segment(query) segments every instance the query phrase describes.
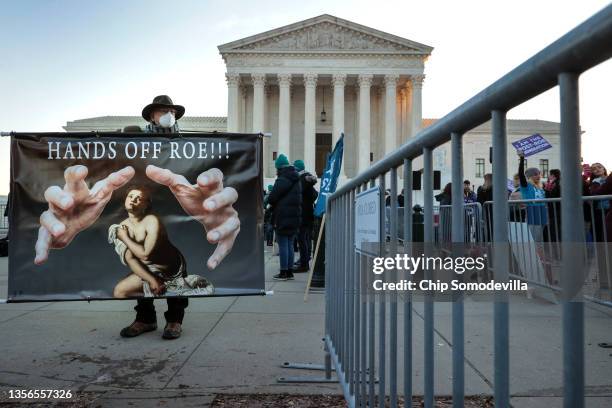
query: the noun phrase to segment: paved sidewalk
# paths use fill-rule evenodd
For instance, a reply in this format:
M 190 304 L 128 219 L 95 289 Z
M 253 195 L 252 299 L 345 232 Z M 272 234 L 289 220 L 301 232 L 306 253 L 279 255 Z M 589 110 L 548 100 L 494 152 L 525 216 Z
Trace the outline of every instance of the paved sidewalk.
M 321 372 L 300 372 L 279 367 L 285 361 L 323 363 L 324 295 L 312 293 L 308 302 L 303 302 L 306 274 L 296 274 L 296 281 L 276 282 L 270 279 L 278 270 L 278 259 L 266 250 L 266 288 L 275 292 L 272 296 L 191 299 L 185 318 L 183 336 L 174 342 L 161 339 L 161 329 L 133 339 L 122 339 L 118 333 L 121 328 L 133 320 L 133 301 L 119 301 L 0 304 L 0 391 L 15 388 L 40 389 L 70 389 L 77 393 L 95 392 L 100 406 L 156 406 L 171 405 L 170 399 L 180 397 L 182 406 L 207 406 L 217 393 L 265 393 L 340 394 L 340 386 L 331 384 L 277 384 L 276 379 L 281 376 L 300 375 L 320 376 Z M 562 383 L 560 306 L 517 298 L 511 305 L 511 355 L 513 404 L 518 407 L 555 407 L 561 405 Z M 468 395 L 492 393 L 493 373 L 493 325 L 491 304 L 466 301 L 466 391 Z M 612 351 L 596 346 L 600 342 L 612 342 L 612 310 L 588 306 L 586 310 L 587 407 L 612 407 Z M 452 359 L 450 304 L 436 304 L 436 395 L 452 394 Z M 414 327 L 414 394 L 422 394 L 423 338 L 422 304 L 415 304 Z M 6 296 L 7 258 L 0 258 L 0 299 Z M 158 301 L 158 322 L 162 327 L 165 302 Z

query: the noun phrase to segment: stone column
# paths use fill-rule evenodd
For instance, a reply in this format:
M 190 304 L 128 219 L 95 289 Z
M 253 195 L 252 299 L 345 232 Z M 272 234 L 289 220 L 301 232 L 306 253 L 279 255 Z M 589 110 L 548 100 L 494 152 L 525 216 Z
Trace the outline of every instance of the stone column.
M 304 161 L 306 169 L 314 174 L 316 161 L 316 114 L 315 103 L 317 79 L 317 74 L 308 73 L 304 75 L 305 99 L 304 137 Z
M 248 94 L 248 90 L 246 85 L 240 85 L 239 88 L 240 101 L 239 104 L 239 113 L 238 128 L 240 132 L 245 133 L 249 131 L 247 127 L 247 111 L 248 107 L 247 104 Z
M 264 87 L 264 97 L 265 103 L 264 114 L 265 116 L 264 125 L 267 124 L 269 130 L 271 131 L 273 127 L 273 120 L 272 116 L 274 110 L 273 105 L 274 97 L 273 99 L 274 91 L 273 87 L 269 82 Z M 277 138 L 278 134 L 272 134 L 272 137 L 264 138 L 264 142 L 267 138 L 267 151 L 264 149 L 264 169 L 266 169 L 265 177 L 274 177 L 275 175 L 274 162 L 272 161 L 273 151 L 278 147 L 273 143 L 273 138 Z
M 396 103 L 397 87 L 397 82 L 400 76 L 396 74 L 390 74 L 384 76 L 385 92 L 385 155 L 386 155 L 393 151 L 396 147 L 396 111 L 397 107 Z
M 407 128 L 406 104 L 406 92 L 405 88 L 400 88 L 399 91 L 400 120 L 399 133 L 398 141 L 400 146 L 405 142 L 406 138 Z
M 413 136 L 412 119 L 412 84 L 410 80 L 406 82 L 404 89 L 405 97 L 405 126 L 404 130 L 406 139 L 407 142 Z
M 332 148 L 340 137 L 342 132 L 344 131 L 344 91 L 347 75 L 345 74 L 334 74 L 332 78 L 333 92 L 333 133 L 332 137 L 333 143 Z
M 291 161 L 290 152 L 290 98 L 291 74 L 278 74 L 279 94 L 279 110 L 278 117 L 279 115 L 278 138 L 278 154 L 285 154 Z
M 358 174 L 370 167 L 370 150 L 371 128 L 370 124 L 371 120 L 370 93 L 372 83 L 373 75 L 369 74 L 363 74 L 358 76 L 359 92 L 359 119 L 358 164 Z
M 264 109 L 265 103 L 264 95 L 265 79 L 265 74 L 253 74 L 251 75 L 253 86 L 253 111 L 252 129 L 253 133 L 264 132 L 264 123 L 265 113 Z
M 344 89 L 346 82 L 347 74 L 333 74 L 332 81 L 334 91 L 333 98 L 333 122 L 332 145 L 332 149 L 334 148 L 341 135 L 344 131 L 344 105 L 345 101 L 344 94 Z M 346 150 L 346 139 L 343 141 L 345 142 L 341 169 L 339 177 L 346 178 L 345 169 L 345 162 L 346 154 L 344 154 Z
M 264 133 L 265 113 L 265 74 L 251 74 L 251 77 L 253 86 L 252 131 L 254 133 Z M 267 153 L 269 149 L 269 140 L 265 136 L 263 139 L 263 155 L 264 163 L 268 162 L 269 158 Z M 264 164 L 264 177 L 268 177 L 268 167 Z
M 239 101 L 240 103 L 239 92 L 240 78 L 239 74 L 235 73 L 226 73 L 226 79 L 228 87 L 228 105 L 227 128 L 227 132 L 239 132 Z
M 426 75 L 414 75 L 411 77 L 412 87 L 412 135 L 413 137 L 420 131 L 422 122 L 422 86 L 425 76 Z

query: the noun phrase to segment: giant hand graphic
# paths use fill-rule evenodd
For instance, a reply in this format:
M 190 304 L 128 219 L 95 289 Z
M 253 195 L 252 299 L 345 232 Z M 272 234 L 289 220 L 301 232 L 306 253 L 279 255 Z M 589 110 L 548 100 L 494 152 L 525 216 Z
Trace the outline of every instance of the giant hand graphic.
M 39 265 L 48 260 L 49 249 L 58 249 L 66 247 L 74 238 L 80 232 L 92 225 L 99 217 L 115 190 L 123 186 L 132 179 L 135 173 L 131 165 L 111 174 L 96 183 L 90 190 L 85 180 L 88 173 L 88 168 L 79 164 L 66 169 L 64 174 L 65 182 L 63 189 L 58 186 L 51 186 L 45 191 L 44 196 L 49 205 L 49 209 L 43 212 L 40 217 L 40 225 L 38 239 L 35 246 L 36 254 L 34 262 Z
M 223 186 L 223 174 L 219 169 L 213 168 L 202 173 L 198 176 L 196 184 L 192 184 L 182 175 L 176 174 L 169 170 L 160 168 L 149 164 L 146 169 L 147 176 L 152 180 L 169 188 L 185 211 L 204 226 L 207 239 L 211 244 L 217 244 L 216 249 L 207 262 L 208 269 L 215 269 L 231 250 L 240 229 L 240 223 L 237 211 L 232 207 L 239 197 L 235 188 Z

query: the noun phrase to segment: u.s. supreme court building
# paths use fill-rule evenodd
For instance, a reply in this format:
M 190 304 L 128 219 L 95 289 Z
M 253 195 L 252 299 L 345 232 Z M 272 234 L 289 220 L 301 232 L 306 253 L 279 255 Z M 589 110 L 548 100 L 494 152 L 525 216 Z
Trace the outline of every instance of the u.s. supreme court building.
M 264 177 L 267 185 L 275 176 L 273 160 L 280 153 L 288 154 L 290 160 L 303 159 L 309 171 L 322 175 L 327 154 L 341 134 L 345 133 L 345 149 L 342 178 L 351 178 L 417 134 L 419 130 L 436 120 L 422 118 L 422 96 L 426 89 L 426 62 L 432 51 L 433 47 L 329 15 L 323 15 L 220 45 L 218 49 L 225 63 L 228 94 L 228 117 L 185 117 L 180 120 L 181 130 L 202 131 L 260 132 L 272 134 L 264 142 Z M 546 177 L 548 170 L 559 166 L 559 123 L 539 120 L 508 120 L 507 129 L 509 142 L 539 133 L 555 147 L 528 158 L 528 165 L 541 168 Z M 491 124 L 487 123 L 467 133 L 464 138 L 464 175 L 476 185 L 482 184 L 484 174 L 490 171 L 489 152 L 491 137 Z M 63 129 L 67 131 L 117 130 L 129 125 L 146 123 L 138 116 L 103 116 L 69 121 Z M 434 150 L 434 168 L 441 171 L 441 186 L 451 179 L 449 144 Z M 509 149 L 508 175 L 516 174 L 517 162 L 513 149 Z

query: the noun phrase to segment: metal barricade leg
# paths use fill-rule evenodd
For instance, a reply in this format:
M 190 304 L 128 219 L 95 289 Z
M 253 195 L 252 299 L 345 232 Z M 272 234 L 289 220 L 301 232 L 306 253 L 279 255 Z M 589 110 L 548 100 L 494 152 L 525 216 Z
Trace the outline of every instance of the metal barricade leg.
M 434 400 L 434 308 L 433 295 L 427 292 L 425 299 L 424 308 L 424 348 L 424 360 L 425 364 L 424 371 L 424 398 L 425 408 L 433 408 Z M 433 220 L 433 169 L 432 148 L 423 148 L 423 183 L 424 205 L 424 241 L 426 254 L 428 251 L 428 246 L 432 245 L 434 241 Z M 425 277 L 431 278 L 429 271 Z
M 406 293 L 404 300 L 404 336 L 403 340 L 404 352 L 404 382 L 403 386 L 404 404 L 407 407 L 411 405 L 412 397 L 412 297 L 410 293 Z M 406 158 L 404 162 L 404 251 L 410 256 L 412 256 L 412 242 L 413 238 L 412 223 L 412 207 L 413 203 L 412 194 L 412 160 Z
M 507 148 L 506 125 L 506 113 L 501 111 L 492 111 L 493 143 L 493 205 L 494 277 L 496 281 L 503 282 L 508 281 L 508 255 L 507 248 L 508 236 L 507 227 L 508 211 L 506 187 L 507 173 Z M 496 407 L 505 408 L 509 407 L 509 307 L 507 297 L 502 294 L 498 294 L 494 306 L 494 349 L 495 353 L 494 364 L 494 390 Z
M 390 387 L 390 408 L 397 408 L 397 376 L 398 372 L 397 367 L 397 315 L 398 311 L 397 298 L 397 291 L 392 292 L 390 302 L 390 345 L 389 349 L 390 361 L 389 381 Z M 391 175 L 390 180 L 391 184 L 390 193 L 390 255 L 393 256 L 398 253 L 398 230 L 397 223 L 398 213 L 397 190 L 397 168 L 392 168 L 390 173 Z M 393 269 L 392 273 L 393 281 L 397 281 L 397 270 Z
M 571 73 L 561 73 L 558 78 L 560 94 L 561 114 L 561 165 L 563 169 L 567 169 L 566 173 L 561 179 L 562 200 L 561 205 L 562 217 L 562 237 L 563 243 L 569 246 L 576 245 L 583 240 L 583 218 L 574 216 L 582 211 L 580 172 L 578 172 L 581 159 L 580 155 L 581 139 L 579 125 L 578 86 L 578 75 Z M 584 408 L 584 306 L 581 300 L 573 299 L 573 291 L 576 285 L 575 278 L 576 257 L 572 256 L 573 250 L 563 251 L 569 260 L 564 257 L 562 269 L 563 303 L 563 348 L 564 382 L 564 408 Z M 571 169 L 577 169 L 573 175 Z
M 459 295 L 454 297 L 452 305 L 452 333 L 453 353 L 452 357 L 453 385 L 453 408 L 464 407 L 464 312 L 463 297 Z M 458 133 L 451 133 L 452 180 L 452 212 L 451 216 L 452 226 L 452 240 L 453 246 L 464 242 L 464 216 L 463 193 L 462 189 L 463 181 L 463 160 L 462 135 Z M 461 256 L 454 247 L 453 256 Z
M 379 382 L 378 401 L 379 407 L 384 408 L 385 406 L 386 388 L 386 302 L 386 296 L 383 290 L 378 294 L 379 328 Z M 381 223 L 380 252 L 381 256 L 387 255 L 385 250 L 386 244 L 385 221 L 385 176 L 384 174 L 379 177 L 379 185 L 382 190 L 380 207 L 381 209 Z

